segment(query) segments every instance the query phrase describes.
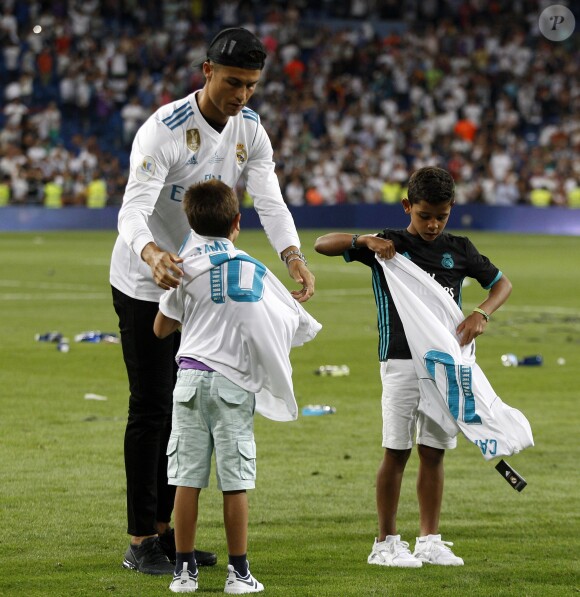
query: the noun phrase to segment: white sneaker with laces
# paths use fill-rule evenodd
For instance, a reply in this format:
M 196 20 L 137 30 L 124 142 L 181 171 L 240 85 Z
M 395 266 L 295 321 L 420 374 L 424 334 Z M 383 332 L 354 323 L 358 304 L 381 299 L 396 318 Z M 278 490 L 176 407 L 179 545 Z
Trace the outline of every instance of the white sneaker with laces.
M 259 592 L 264 590 L 263 584 L 256 580 L 250 572 L 249 567 L 247 575 L 244 578 L 237 573 L 232 565 L 227 565 L 228 573 L 225 585 L 224 592 L 228 594 L 241 594 Z
M 191 593 L 196 592 L 198 585 L 198 571 L 196 570 L 195 574 L 188 570 L 188 563 L 184 561 L 182 570 L 179 574 L 175 574 L 169 588 L 173 593 Z
M 449 566 L 460 566 L 464 565 L 463 559 L 455 555 L 450 548 L 454 543 L 441 540 L 441 535 L 428 535 L 421 537 L 417 537 L 414 554 L 415 557 L 423 562 L 436 565 Z
M 392 535 L 386 537 L 384 541 L 380 542 L 375 538 L 373 548 L 367 560 L 369 564 L 373 564 L 393 567 L 418 568 L 422 566 L 422 562 L 414 557 L 409 550 L 409 543 L 401 540 L 401 535 Z

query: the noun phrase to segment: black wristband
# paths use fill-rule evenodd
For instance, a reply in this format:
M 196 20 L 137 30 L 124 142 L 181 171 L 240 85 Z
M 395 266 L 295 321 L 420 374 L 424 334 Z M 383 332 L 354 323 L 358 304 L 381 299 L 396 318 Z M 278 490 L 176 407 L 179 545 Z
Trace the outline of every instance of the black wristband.
M 354 234 L 352 237 L 351 245 L 351 249 L 355 249 L 356 247 L 356 242 L 360 235 L 358 234 Z

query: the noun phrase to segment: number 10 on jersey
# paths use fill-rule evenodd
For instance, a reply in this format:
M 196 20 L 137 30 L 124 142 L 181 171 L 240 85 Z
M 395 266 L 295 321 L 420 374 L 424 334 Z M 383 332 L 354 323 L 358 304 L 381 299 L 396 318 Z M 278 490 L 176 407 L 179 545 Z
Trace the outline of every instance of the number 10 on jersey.
M 462 365 L 457 366 L 452 356 L 447 353 L 441 351 L 431 350 L 426 353 L 424 357 L 427 370 L 432 379 L 435 381 L 436 369 L 438 364 L 444 367 L 447 380 L 447 401 L 450 411 L 454 418 L 467 424 L 482 424 L 481 419 L 475 410 L 475 398 L 472 391 L 472 374 L 471 367 Z

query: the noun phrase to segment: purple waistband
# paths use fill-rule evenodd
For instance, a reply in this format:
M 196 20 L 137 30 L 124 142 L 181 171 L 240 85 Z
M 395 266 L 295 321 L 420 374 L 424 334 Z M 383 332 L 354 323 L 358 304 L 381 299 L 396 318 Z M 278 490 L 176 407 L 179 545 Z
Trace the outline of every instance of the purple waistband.
M 202 362 L 192 358 L 188 357 L 179 357 L 179 369 L 192 369 L 204 371 L 214 371 L 213 369 Z

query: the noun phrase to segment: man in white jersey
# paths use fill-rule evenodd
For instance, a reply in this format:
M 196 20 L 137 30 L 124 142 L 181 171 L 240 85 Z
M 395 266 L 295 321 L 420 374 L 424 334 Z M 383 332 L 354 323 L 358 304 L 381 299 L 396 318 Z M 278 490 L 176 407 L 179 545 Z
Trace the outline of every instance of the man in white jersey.
M 182 325 L 182 341 L 176 357 L 179 369 L 174 395 L 172 429 L 167 451 L 169 483 L 176 486 L 175 513 L 176 565 L 170 588 L 173 592 L 196 592 L 198 581 L 194 547 L 200 490 L 208 486 L 212 454 L 215 450 L 217 484 L 224 498 L 224 515 L 229 561 L 225 592 L 234 594 L 263 591 L 263 586 L 250 573 L 247 561 L 248 489 L 254 489 L 256 472 L 256 450 L 253 431 L 253 410 L 273 420 L 288 421 L 298 418 L 289 355 L 290 349 L 312 339 L 321 327 L 287 291 L 281 282 L 261 263 L 234 246 L 240 227 L 239 202 L 233 190 L 220 181 L 213 180 L 190 187 L 186 192 L 183 205 L 192 229 L 180 253 L 184 275 L 182 284 L 161 296 L 154 332 L 162 339 Z
M 193 184 L 216 178 L 233 188 L 242 175 L 271 244 L 288 266 L 289 274 L 303 288 L 291 292 L 300 302 L 308 300 L 314 291 L 314 277 L 307 268 L 294 222 L 283 200 L 275 170 L 271 143 L 256 113 L 245 107 L 260 78 L 266 55 L 264 46 L 253 34 L 241 27 L 221 31 L 210 44 L 203 67 L 206 82 L 203 88 L 182 99 L 163 106 L 147 120 L 137 133 L 131 151 L 129 178 L 119 216 L 119 234 L 113 251 L 110 275 L 115 309 L 119 317 L 122 347 L 130 385 L 129 413 L 124 445 L 127 486 L 128 533 L 132 537 L 122 565 L 148 574 L 171 574 L 175 547 L 170 521 L 175 490 L 167 484 L 165 454 L 171 426 L 172 396 L 176 371 L 174 359 L 179 343 L 178 332 L 162 340 L 155 337 L 152 328 L 162 290 L 178 287 L 182 274 L 178 252 L 190 228 L 180 206 L 185 190 Z M 214 553 L 196 552 L 198 564 L 212 565 L 217 561 Z

